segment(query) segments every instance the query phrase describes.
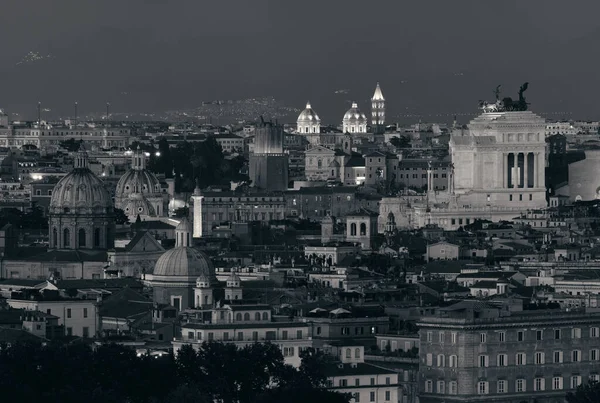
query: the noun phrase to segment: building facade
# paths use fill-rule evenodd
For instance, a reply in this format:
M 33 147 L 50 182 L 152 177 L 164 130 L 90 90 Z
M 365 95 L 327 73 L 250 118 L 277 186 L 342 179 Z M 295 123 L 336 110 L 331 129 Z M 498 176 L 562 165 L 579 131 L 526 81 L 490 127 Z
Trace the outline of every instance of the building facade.
M 565 393 L 590 380 L 598 380 L 598 361 L 600 357 L 600 314 L 580 311 L 568 312 L 559 310 L 510 312 L 485 303 L 463 301 L 440 311 L 436 316 L 424 317 L 419 321 L 420 335 L 420 401 L 424 403 L 433 402 L 510 402 L 518 403 L 525 401 L 564 402 Z

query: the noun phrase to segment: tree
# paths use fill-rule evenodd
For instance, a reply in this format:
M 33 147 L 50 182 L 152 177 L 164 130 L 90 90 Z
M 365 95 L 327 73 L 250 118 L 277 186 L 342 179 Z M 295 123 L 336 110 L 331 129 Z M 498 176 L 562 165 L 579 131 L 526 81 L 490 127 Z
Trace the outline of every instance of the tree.
M 79 150 L 82 142 L 82 140 L 77 140 L 72 138 L 67 140 L 66 140 L 59 143 L 60 147 L 65 149 L 69 152 L 75 152 Z
M 119 225 L 129 224 L 129 219 L 127 215 L 125 214 L 124 210 L 119 208 L 115 208 L 114 210 L 115 214 L 115 223 Z
M 410 144 L 411 140 L 409 136 L 403 135 L 400 137 L 393 137 L 390 139 L 390 143 L 397 148 L 410 148 Z
M 588 383 L 582 384 L 578 386 L 575 392 L 569 392 L 566 396 L 566 403 L 583 403 L 600 402 L 600 383 L 596 381 L 589 381 Z

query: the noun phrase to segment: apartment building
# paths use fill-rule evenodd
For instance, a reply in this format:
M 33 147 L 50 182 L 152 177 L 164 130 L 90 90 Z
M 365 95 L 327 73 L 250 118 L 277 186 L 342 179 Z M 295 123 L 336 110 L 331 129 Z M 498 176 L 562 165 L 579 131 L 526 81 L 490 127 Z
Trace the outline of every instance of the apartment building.
M 565 394 L 587 380 L 599 380 L 600 348 L 600 313 L 573 310 L 569 312 L 555 309 L 524 310 L 513 305 L 510 309 L 479 301 L 462 301 L 449 307 L 438 309 L 434 315 L 423 317 L 418 324 L 420 328 L 420 402 L 490 402 L 519 403 L 524 401 L 563 402 Z

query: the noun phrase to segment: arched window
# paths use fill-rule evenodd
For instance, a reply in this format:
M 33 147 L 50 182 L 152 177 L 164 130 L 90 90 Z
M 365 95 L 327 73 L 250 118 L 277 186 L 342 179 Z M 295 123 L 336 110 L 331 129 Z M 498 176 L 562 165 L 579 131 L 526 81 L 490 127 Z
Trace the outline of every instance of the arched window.
M 351 358 L 351 350 L 352 349 L 348 348 L 346 350 L 346 358 Z
M 360 226 L 360 234 L 361 236 L 365 236 L 367 231 L 367 228 L 365 223 L 361 223 Z
M 437 363 L 438 367 L 445 367 L 445 356 L 443 354 L 439 354 L 437 357 Z
M 268 320 L 269 318 L 269 317 L 267 312 L 263 312 L 262 317 L 263 320 Z
M 249 321 L 250 319 L 250 315 L 249 313 L 245 313 L 244 316 L 244 321 Z
M 256 312 L 255 315 L 255 320 L 259 321 L 261 318 L 261 316 L 259 312 Z
M 356 348 L 355 351 L 355 358 L 358 359 L 360 358 L 361 354 L 360 348 Z
M 63 247 L 70 247 L 70 232 L 68 228 L 65 228 L 63 231 Z
M 351 223 L 350 228 L 350 235 L 352 236 L 356 236 L 357 232 L 357 230 L 356 223 Z
M 242 315 L 241 313 L 237 313 L 236 316 L 236 321 L 241 321 L 242 319 Z
M 81 247 L 85 247 L 86 245 L 86 233 L 84 229 L 82 227 L 78 232 L 78 246 Z
M 55 249 L 58 245 L 58 232 L 56 228 L 53 228 L 53 230 L 52 235 L 53 233 L 52 240 L 52 244 Z
M 94 246 L 96 247 L 100 247 L 100 230 L 99 228 L 95 228 L 94 231 Z
M 305 132 L 308 133 L 309 131 L 309 127 L 306 127 Z

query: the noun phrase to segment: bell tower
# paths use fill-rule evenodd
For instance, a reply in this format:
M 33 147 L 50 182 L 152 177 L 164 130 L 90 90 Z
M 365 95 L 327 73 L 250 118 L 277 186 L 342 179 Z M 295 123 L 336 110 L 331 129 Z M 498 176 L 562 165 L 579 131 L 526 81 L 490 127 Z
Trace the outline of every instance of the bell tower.
M 371 101 L 372 117 L 371 122 L 372 126 L 383 126 L 385 123 L 385 99 L 382 93 L 379 82 L 378 82 Z

